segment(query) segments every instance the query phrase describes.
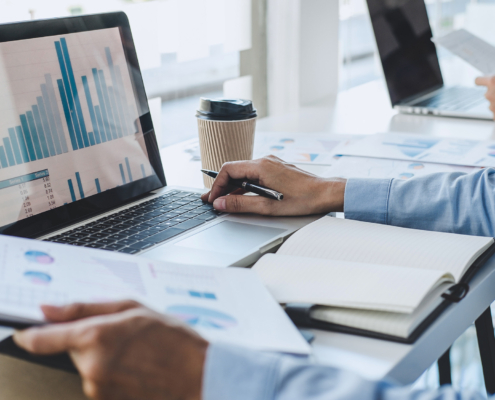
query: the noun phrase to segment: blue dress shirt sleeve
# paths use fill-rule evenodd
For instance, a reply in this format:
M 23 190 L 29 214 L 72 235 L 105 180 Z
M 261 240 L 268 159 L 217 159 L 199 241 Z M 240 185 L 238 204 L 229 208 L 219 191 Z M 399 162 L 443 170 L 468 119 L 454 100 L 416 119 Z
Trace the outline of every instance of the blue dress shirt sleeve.
M 203 400 L 396 400 L 476 400 L 484 398 L 479 393 L 456 393 L 450 386 L 434 391 L 412 391 L 383 382 L 369 382 L 351 373 L 329 367 L 308 364 L 287 356 L 271 355 L 213 343 L 208 350 L 203 383 Z M 348 179 L 345 192 L 344 209 L 346 218 L 377 223 L 420 229 L 484 236 L 495 236 L 495 170 L 491 168 L 470 174 L 456 173 L 434 174 L 405 181 L 393 179 Z
M 221 344 L 212 344 L 208 350 L 203 383 L 203 400 L 480 400 L 484 398 L 478 393 L 456 393 L 452 388 L 447 386 L 435 391 L 412 391 L 406 387 L 400 387 L 384 382 L 373 382 L 365 380 L 354 374 L 331 367 L 312 365 L 288 356 L 274 355 L 256 352 Z
M 411 228 L 484 236 L 495 236 L 495 169 L 489 168 L 471 174 L 459 173 L 438 173 L 404 181 L 396 179 L 348 179 L 345 192 L 344 210 L 346 218 L 358 220 Z

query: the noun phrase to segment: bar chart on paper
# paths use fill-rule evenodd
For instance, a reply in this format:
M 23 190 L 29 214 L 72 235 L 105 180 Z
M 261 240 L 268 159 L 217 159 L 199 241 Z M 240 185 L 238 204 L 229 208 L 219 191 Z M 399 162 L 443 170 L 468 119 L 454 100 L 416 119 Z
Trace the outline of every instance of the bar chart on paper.
M 0 112 L 3 117 L 0 122 L 0 207 L 7 207 L 11 212 L 9 217 L 0 217 L 0 226 L 143 178 L 153 173 L 149 162 L 139 121 L 139 112 L 119 31 L 115 28 L 12 42 L 0 43 Z M 43 171 L 43 188 L 36 186 L 37 179 L 32 179 Z

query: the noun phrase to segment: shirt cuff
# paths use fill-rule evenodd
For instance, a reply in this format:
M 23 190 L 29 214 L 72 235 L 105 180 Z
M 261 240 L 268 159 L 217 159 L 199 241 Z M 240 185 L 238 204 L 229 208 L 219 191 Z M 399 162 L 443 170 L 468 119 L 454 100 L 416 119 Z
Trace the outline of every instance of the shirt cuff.
M 392 179 L 368 179 L 354 178 L 347 181 L 344 198 L 344 211 L 346 219 L 350 219 L 376 223 L 387 224 L 388 214 L 388 203 Z
M 208 348 L 203 379 L 203 400 L 273 400 L 275 396 L 275 390 L 280 357 L 223 344 L 210 344 Z

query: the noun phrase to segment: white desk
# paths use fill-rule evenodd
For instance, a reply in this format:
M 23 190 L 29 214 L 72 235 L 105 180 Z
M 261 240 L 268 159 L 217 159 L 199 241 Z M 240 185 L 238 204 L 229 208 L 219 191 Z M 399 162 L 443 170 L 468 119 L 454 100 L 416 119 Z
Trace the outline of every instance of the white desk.
M 425 369 L 441 356 L 454 340 L 461 335 L 495 298 L 495 259 L 492 259 L 477 277 L 467 298 L 454 308 L 448 309 L 413 346 L 350 335 L 331 332 L 315 331 L 316 338 L 313 344 L 315 362 L 351 370 L 371 379 L 392 378 L 405 384 L 415 381 Z M 391 109 L 384 85 L 378 81 L 361 86 L 340 94 L 336 101 L 306 107 L 284 116 L 276 116 L 263 119 L 258 122 L 258 132 L 290 132 L 294 134 L 368 134 L 391 131 L 412 132 L 440 136 L 447 136 L 469 138 L 480 140 L 495 138 L 495 122 L 424 116 L 400 115 Z M 191 161 L 191 155 L 183 150 L 190 147 L 192 140 L 162 149 L 162 159 L 168 185 L 176 185 L 203 188 L 203 183 L 199 161 Z M 13 361 L 6 357 L 0 357 L 0 376 L 2 370 L 8 370 L 9 363 Z M 10 334 L 11 330 L 1 330 L 0 337 Z M 41 367 L 30 366 L 29 369 L 38 373 Z M 318 167 L 313 165 L 312 172 L 318 173 Z M 49 373 L 57 377 L 59 372 Z M 9 381 L 0 379 L 3 383 Z

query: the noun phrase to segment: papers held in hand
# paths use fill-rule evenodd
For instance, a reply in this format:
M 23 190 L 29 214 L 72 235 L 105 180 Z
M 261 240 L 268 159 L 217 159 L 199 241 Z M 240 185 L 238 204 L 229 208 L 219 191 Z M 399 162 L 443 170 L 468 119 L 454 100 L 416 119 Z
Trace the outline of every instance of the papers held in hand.
M 236 268 L 217 268 L 166 263 L 122 254 L 4 236 L 0 237 L 0 325 L 22 327 L 45 322 L 39 304 L 66 304 L 74 302 L 97 302 L 127 299 L 134 299 L 157 311 L 179 319 L 188 324 L 210 341 L 220 341 L 255 349 L 308 355 L 310 347 L 281 308 L 251 270 Z

